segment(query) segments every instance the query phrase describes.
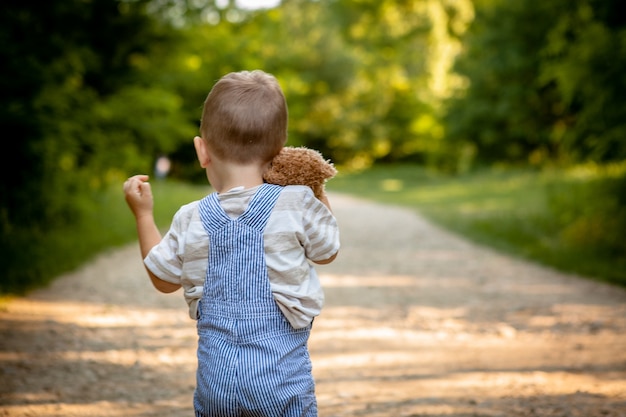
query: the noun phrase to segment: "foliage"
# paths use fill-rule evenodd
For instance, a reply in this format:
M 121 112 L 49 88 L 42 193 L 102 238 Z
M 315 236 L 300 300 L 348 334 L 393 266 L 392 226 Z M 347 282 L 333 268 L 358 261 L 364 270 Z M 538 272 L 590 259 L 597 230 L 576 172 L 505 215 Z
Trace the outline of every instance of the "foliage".
M 558 104 L 559 114 L 550 134 L 559 141 L 564 152 L 574 161 L 618 161 L 626 159 L 626 145 L 623 139 L 626 135 L 626 109 L 622 103 L 626 92 L 626 16 L 621 11 L 621 3 L 615 0 L 595 1 L 578 0 L 573 2 L 565 2 L 563 8 L 566 12 L 559 14 L 557 23 L 549 33 L 542 53 L 544 62 L 541 68 L 540 79 L 544 84 L 551 83 L 555 85 L 560 95 Z
M 127 2 L 103 0 L 46 1 L 34 7 L 24 2 L 5 2 L 0 17 L 0 58 L 3 62 L 1 82 L 0 120 L 5 130 L 11 134 L 0 170 L 3 180 L 0 187 L 0 245 L 2 282 L 37 282 L 47 275 L 47 269 L 35 270 L 28 276 L 21 276 L 24 269 L 28 269 L 33 259 L 58 259 L 40 264 L 53 271 L 68 264 L 63 260 L 70 251 L 83 254 L 79 238 L 72 245 L 64 244 L 64 231 L 83 224 L 97 206 L 89 203 L 99 191 L 131 170 L 145 171 L 150 168 L 157 150 L 172 150 L 188 122 L 180 117 L 180 102 L 169 90 L 142 83 L 142 74 L 148 66 L 151 50 L 159 45 L 171 44 L 176 36 L 145 13 L 146 0 Z M 107 221 L 103 215 L 97 222 Z
M 408 159 L 425 161 L 442 150 L 443 132 L 438 113 L 441 97 L 449 93 L 452 76 L 448 76 L 454 52 L 458 47 L 458 40 L 449 34 L 448 25 L 461 34 L 470 16 L 469 0 L 457 1 L 330 1 L 284 0 L 279 8 L 251 12 L 237 9 L 233 4 L 220 8 L 211 2 L 184 2 L 163 0 L 157 3 L 160 16 L 173 16 L 181 25 L 180 31 L 185 34 L 185 55 L 176 58 L 189 64 L 189 68 L 177 67 L 187 80 L 175 86 L 178 90 L 183 85 L 187 114 L 199 116 L 199 107 L 214 82 L 226 72 L 259 68 L 275 74 L 286 93 L 290 111 L 289 143 L 317 148 L 336 162 L 355 167 L 364 167 L 379 159 L 390 161 Z M 185 175 L 198 171 L 186 169 L 196 161 L 191 146 L 183 145 L 173 156 L 177 165 L 175 171 Z
M 461 175 L 447 175 L 410 165 L 377 166 L 367 171 L 339 175 L 328 184 L 328 190 L 350 193 L 389 204 L 400 204 L 416 210 L 443 226 L 477 242 L 517 256 L 592 278 L 626 286 L 626 246 L 622 234 L 626 227 L 626 213 L 624 201 L 626 182 L 626 164 L 604 166 L 590 165 L 578 166 L 567 171 L 535 170 L 487 170 Z
M 548 2 L 537 0 L 521 2 L 476 0 L 474 21 L 463 38 L 464 50 L 454 68 L 467 79 L 469 87 L 458 91 L 456 96 L 449 101 L 444 118 L 449 141 L 484 162 L 503 162 L 542 165 L 553 162 L 569 164 L 584 161 L 606 162 L 623 160 L 626 155 L 626 145 L 622 139 L 626 131 L 626 109 L 621 103 L 626 87 L 626 24 L 617 1 L 578 0 L 574 1 L 557 0 Z
M 3 96 L 0 117 L 7 131 L 15 132 L 13 152 L 4 152 L 6 160 L 2 167 L 3 178 L 12 178 L 2 184 L 0 212 L 0 231 L 8 233 L 15 227 L 47 228 L 52 223 L 59 226 L 72 223 L 80 213 L 71 196 L 89 192 L 103 185 L 118 173 L 132 167 L 150 167 L 156 148 L 171 149 L 174 143 L 168 133 L 181 131 L 185 128 L 178 115 L 179 105 L 169 92 L 140 84 L 140 73 L 134 63 L 147 54 L 152 44 L 165 38 L 160 28 L 142 12 L 145 2 L 121 3 L 104 0 L 86 1 L 49 1 L 35 8 L 24 3 L 12 2 L 3 6 L 0 38 L 3 44 L 1 60 L 7 64 L 2 79 Z M 156 139 L 159 146 L 150 146 Z

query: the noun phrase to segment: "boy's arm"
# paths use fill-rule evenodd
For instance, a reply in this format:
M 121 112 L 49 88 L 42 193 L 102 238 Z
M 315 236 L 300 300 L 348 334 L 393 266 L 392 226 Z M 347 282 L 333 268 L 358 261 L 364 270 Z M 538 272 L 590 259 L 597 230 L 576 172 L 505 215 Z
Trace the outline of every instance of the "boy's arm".
M 138 237 L 142 259 L 145 259 L 151 249 L 161 241 L 161 235 L 155 223 L 152 214 L 139 217 L 136 218 Z M 146 270 L 155 288 L 161 292 L 166 293 L 170 293 L 177 290 L 182 286 L 179 284 L 175 284 L 162 280 L 155 275 L 146 267 Z
M 137 175 L 128 179 L 124 184 L 124 190 L 126 201 L 135 217 L 140 248 L 142 259 L 146 257 L 152 248 L 161 242 L 161 235 L 154 220 L 153 213 L 153 200 L 150 185 L 147 181 L 149 177 L 146 175 Z M 155 288 L 161 292 L 166 293 L 170 293 L 175 291 L 182 286 L 179 284 L 175 284 L 162 280 L 155 275 L 147 268 L 145 268 Z
M 312 261 L 315 263 L 321 265 L 329 264 L 334 261 L 338 254 L 338 250 L 335 254 L 328 258 L 324 260 Z M 332 214 L 332 210 L 327 196 L 325 192 L 324 193 L 324 194 L 319 197 L 319 199 L 328 209 Z
M 316 264 L 322 265 L 329 264 L 334 261 L 338 254 L 338 252 L 337 252 L 329 258 L 324 260 L 314 261 L 312 261 Z

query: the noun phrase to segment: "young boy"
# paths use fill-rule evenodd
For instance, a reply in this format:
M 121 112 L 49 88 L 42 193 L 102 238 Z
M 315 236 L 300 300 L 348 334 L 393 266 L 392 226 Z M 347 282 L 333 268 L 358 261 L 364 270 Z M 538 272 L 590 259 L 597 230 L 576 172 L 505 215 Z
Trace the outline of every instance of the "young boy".
M 282 90 L 273 76 L 259 70 L 227 74 L 214 85 L 204 104 L 199 137 L 193 139 L 199 162 L 215 192 L 202 199 L 183 206 L 178 211 L 167 234 L 162 238 L 153 218 L 153 201 L 147 174 L 130 177 L 124 184 L 125 198 L 136 219 L 140 249 L 149 276 L 156 289 L 167 294 L 183 287 L 191 318 L 196 320 L 199 338 L 198 351 L 197 385 L 194 396 L 195 416 L 243 416 L 276 417 L 317 416 L 317 406 L 307 344 L 313 320 L 320 313 L 324 298 L 318 277 L 310 261 L 320 264 L 332 263 L 339 250 L 339 230 L 326 197 L 317 200 L 308 187 L 264 184 L 262 175 L 272 159 L 287 142 L 287 107 Z

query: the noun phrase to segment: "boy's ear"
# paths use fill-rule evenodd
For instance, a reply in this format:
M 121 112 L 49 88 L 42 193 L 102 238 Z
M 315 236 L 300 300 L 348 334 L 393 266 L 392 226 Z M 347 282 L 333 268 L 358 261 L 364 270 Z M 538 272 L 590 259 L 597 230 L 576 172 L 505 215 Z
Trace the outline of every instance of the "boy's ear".
M 194 145 L 196 152 L 198 160 L 202 168 L 206 168 L 210 161 L 210 156 L 208 148 L 206 143 L 201 137 L 197 136 L 194 139 Z

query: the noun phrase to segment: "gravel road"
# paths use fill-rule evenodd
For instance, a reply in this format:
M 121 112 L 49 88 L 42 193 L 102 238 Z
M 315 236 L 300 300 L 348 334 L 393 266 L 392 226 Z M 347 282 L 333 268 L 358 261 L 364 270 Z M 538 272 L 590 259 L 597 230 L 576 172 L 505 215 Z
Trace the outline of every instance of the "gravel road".
M 491 251 L 437 228 L 412 211 L 363 201 L 348 196 L 331 194 L 331 201 L 342 231 L 342 249 L 335 263 L 318 267 L 326 293 L 326 308 L 315 321 L 310 344 L 321 417 L 357 416 L 376 417 L 516 417 L 520 416 L 599 417 L 626 417 L 626 290 L 561 273 Z M 0 416 L 127 417 L 181 417 L 193 415 L 192 400 L 194 385 L 196 334 L 181 293 L 162 295 L 152 288 L 140 262 L 138 247 L 134 244 L 104 253 L 78 270 L 60 277 L 49 287 L 0 304 Z

